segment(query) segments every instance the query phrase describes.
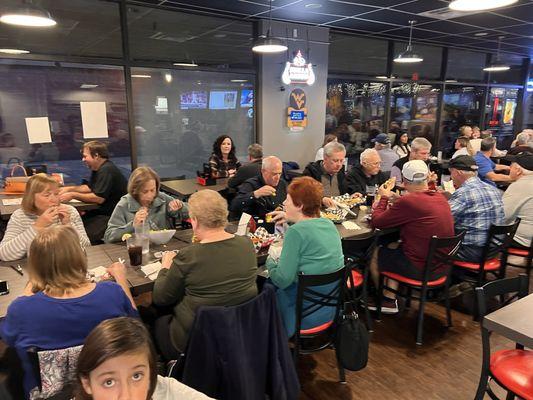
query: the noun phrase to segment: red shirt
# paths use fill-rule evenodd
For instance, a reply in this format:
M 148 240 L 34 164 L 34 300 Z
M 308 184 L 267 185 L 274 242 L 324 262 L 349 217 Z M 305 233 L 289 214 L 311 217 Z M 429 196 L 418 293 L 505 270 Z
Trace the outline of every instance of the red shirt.
M 399 198 L 391 207 L 387 209 L 388 199 L 382 198 L 374 210 L 372 217 L 372 225 L 376 228 L 382 229 L 399 227 L 403 251 L 415 266 L 423 269 L 429 249 L 429 244 L 432 236 L 447 237 L 454 235 L 454 222 L 448 202 L 442 194 L 431 191 L 415 192 L 406 194 Z

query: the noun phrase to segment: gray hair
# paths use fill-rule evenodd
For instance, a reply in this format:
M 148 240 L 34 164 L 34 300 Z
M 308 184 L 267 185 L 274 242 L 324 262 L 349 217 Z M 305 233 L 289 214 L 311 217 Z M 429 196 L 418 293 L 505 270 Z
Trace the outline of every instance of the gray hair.
M 255 159 L 259 159 L 263 158 L 263 149 L 261 145 L 257 143 L 256 143 L 249 145 L 247 149 L 249 157 Z
M 496 141 L 493 137 L 488 137 L 484 139 L 482 139 L 480 147 L 480 151 L 485 152 L 492 150 L 495 147 Z
M 516 138 L 516 145 L 525 145 L 528 143 L 529 139 L 529 133 L 524 131 L 520 133 L 519 133 Z
M 431 142 L 425 138 L 419 137 L 417 138 L 416 138 L 412 141 L 411 146 L 412 151 L 418 151 L 423 149 L 427 149 L 430 150 L 432 146 Z
M 346 155 L 346 150 L 344 145 L 342 143 L 336 142 L 330 142 L 323 147 L 324 151 L 324 156 L 331 157 L 333 153 L 344 152 Z
M 365 149 L 360 155 L 360 162 L 361 164 L 367 160 L 372 155 L 376 155 L 379 157 L 380 157 L 378 152 L 377 150 L 372 148 L 373 149 Z
M 269 171 L 273 170 L 275 165 L 277 164 L 282 165 L 282 162 L 278 157 L 274 156 L 268 156 L 268 157 L 262 159 L 262 170 L 267 170 Z

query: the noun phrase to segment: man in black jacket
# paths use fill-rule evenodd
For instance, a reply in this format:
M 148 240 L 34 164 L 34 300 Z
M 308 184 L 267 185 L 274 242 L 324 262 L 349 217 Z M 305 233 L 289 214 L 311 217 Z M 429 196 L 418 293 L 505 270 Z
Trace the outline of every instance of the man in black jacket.
M 229 188 L 233 189 L 238 190 L 239 186 L 247 180 L 251 178 L 256 177 L 261 174 L 261 167 L 263 155 L 263 150 L 260 144 L 255 143 L 248 146 L 248 151 L 249 163 L 240 167 L 237 171 L 235 175 L 229 179 L 227 184 Z
M 255 177 L 249 179 L 240 185 L 238 193 L 231 203 L 231 211 L 238 212 L 245 212 L 253 216 L 263 217 L 268 213 L 273 211 L 284 202 L 287 194 L 287 185 L 285 181 L 281 179 L 282 171 L 282 163 L 280 159 L 274 156 L 270 156 L 263 159 L 262 163 L 261 174 Z
M 348 193 L 345 180 L 344 165 L 346 154 L 346 150 L 343 144 L 336 142 L 331 142 L 324 146 L 324 160 L 312 162 L 307 165 L 303 173 L 304 176 L 309 176 L 321 183 L 324 189 L 324 197 L 322 202 L 325 207 L 336 207 L 331 198 L 332 197 Z
M 348 193 L 353 194 L 353 193 L 366 194 L 368 187 L 380 186 L 387 181 L 387 176 L 380 170 L 381 160 L 378 151 L 374 149 L 367 149 L 360 154 L 360 165 L 354 167 L 346 174 L 346 184 Z

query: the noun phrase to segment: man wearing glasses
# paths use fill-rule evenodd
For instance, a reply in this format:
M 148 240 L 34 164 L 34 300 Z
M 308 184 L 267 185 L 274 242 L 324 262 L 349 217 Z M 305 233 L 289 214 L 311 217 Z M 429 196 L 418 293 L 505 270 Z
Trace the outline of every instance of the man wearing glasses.
M 387 176 L 381 170 L 381 159 L 377 150 L 373 149 L 367 149 L 360 154 L 360 165 L 354 166 L 348 173 L 346 177 L 346 184 L 348 191 L 348 193 L 353 194 L 353 193 L 366 194 L 369 192 L 373 193 L 376 185 L 380 186 L 387 181 Z

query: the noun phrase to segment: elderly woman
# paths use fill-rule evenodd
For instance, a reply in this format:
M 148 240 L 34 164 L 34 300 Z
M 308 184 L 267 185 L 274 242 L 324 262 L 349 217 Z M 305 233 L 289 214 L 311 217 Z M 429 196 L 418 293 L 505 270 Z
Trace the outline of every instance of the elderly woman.
M 110 218 L 104 237 L 104 241 L 108 243 L 120 241 L 123 235 L 127 233 L 133 233 L 135 226 L 146 224 L 149 229 L 153 230 L 170 229 L 175 227 L 172 218 L 182 219 L 187 211 L 187 207 L 185 203 L 175 199 L 168 195 L 160 192 L 160 179 L 156 172 L 148 167 L 139 167 L 132 172 L 128 184 L 128 194 L 124 195 L 117 204 Z
M 235 176 L 236 171 L 241 165 L 235 154 L 235 146 L 230 136 L 226 135 L 221 135 L 216 140 L 213 146 L 213 152 L 209 160 L 209 163 L 211 171 L 211 176 L 214 178 L 223 178 Z
M 197 242 L 181 250 L 177 256 L 173 253 L 165 253 L 162 260 L 162 268 L 155 282 L 152 296 L 154 304 L 160 306 L 174 305 L 173 315 L 162 317 L 156 321 L 155 338 L 164 357 L 168 360 L 176 358 L 185 347 L 197 308 L 204 305 L 225 306 L 237 305 L 252 299 L 257 293 L 256 283 L 257 261 L 252 242 L 246 237 L 242 237 L 227 233 L 224 229 L 227 223 L 227 203 L 218 192 L 210 190 L 201 190 L 190 197 L 189 206 L 192 228 Z
M 117 263 L 110 266 L 107 271 L 117 282 L 107 282 L 93 283 L 87 280 L 87 259 L 79 243 L 78 236 L 72 227 L 64 226 L 56 226 L 40 231 L 31 244 L 28 261 L 29 283 L 25 290 L 25 295 L 17 298 L 10 304 L 5 321 L 0 330 L 1 337 L 8 345 L 16 349 L 24 368 L 24 387 L 26 395 L 37 386 L 37 379 L 26 351 L 31 347 L 36 347 L 41 350 L 50 350 L 63 349 L 81 345 L 91 330 L 102 321 L 120 316 L 137 316 L 126 278 L 124 265 Z
M 268 258 L 266 264 L 271 281 L 279 288 L 277 292 L 278 303 L 288 335 L 294 334 L 295 328 L 295 317 L 298 274 L 315 275 L 331 273 L 343 268 L 344 260 L 339 233 L 331 221 L 320 217 L 320 210 L 323 194 L 322 184 L 309 177 L 296 178 L 289 186 L 287 197 L 284 203 L 285 213 L 284 218 L 289 222 L 294 223 L 288 229 L 285 234 L 283 246 L 279 260 Z M 302 329 L 309 329 L 323 324 L 333 319 L 334 309 L 330 307 L 323 307 L 302 320 Z
M 78 211 L 70 205 L 60 204 L 59 197 L 59 182 L 43 173 L 32 176 L 28 181 L 20 209 L 16 210 L 11 216 L 3 239 L 0 243 L 0 259 L 4 261 L 10 261 L 24 258 L 33 240 L 39 231 L 54 225 L 71 225 L 76 231 L 80 243 L 83 248 L 91 246 Z

